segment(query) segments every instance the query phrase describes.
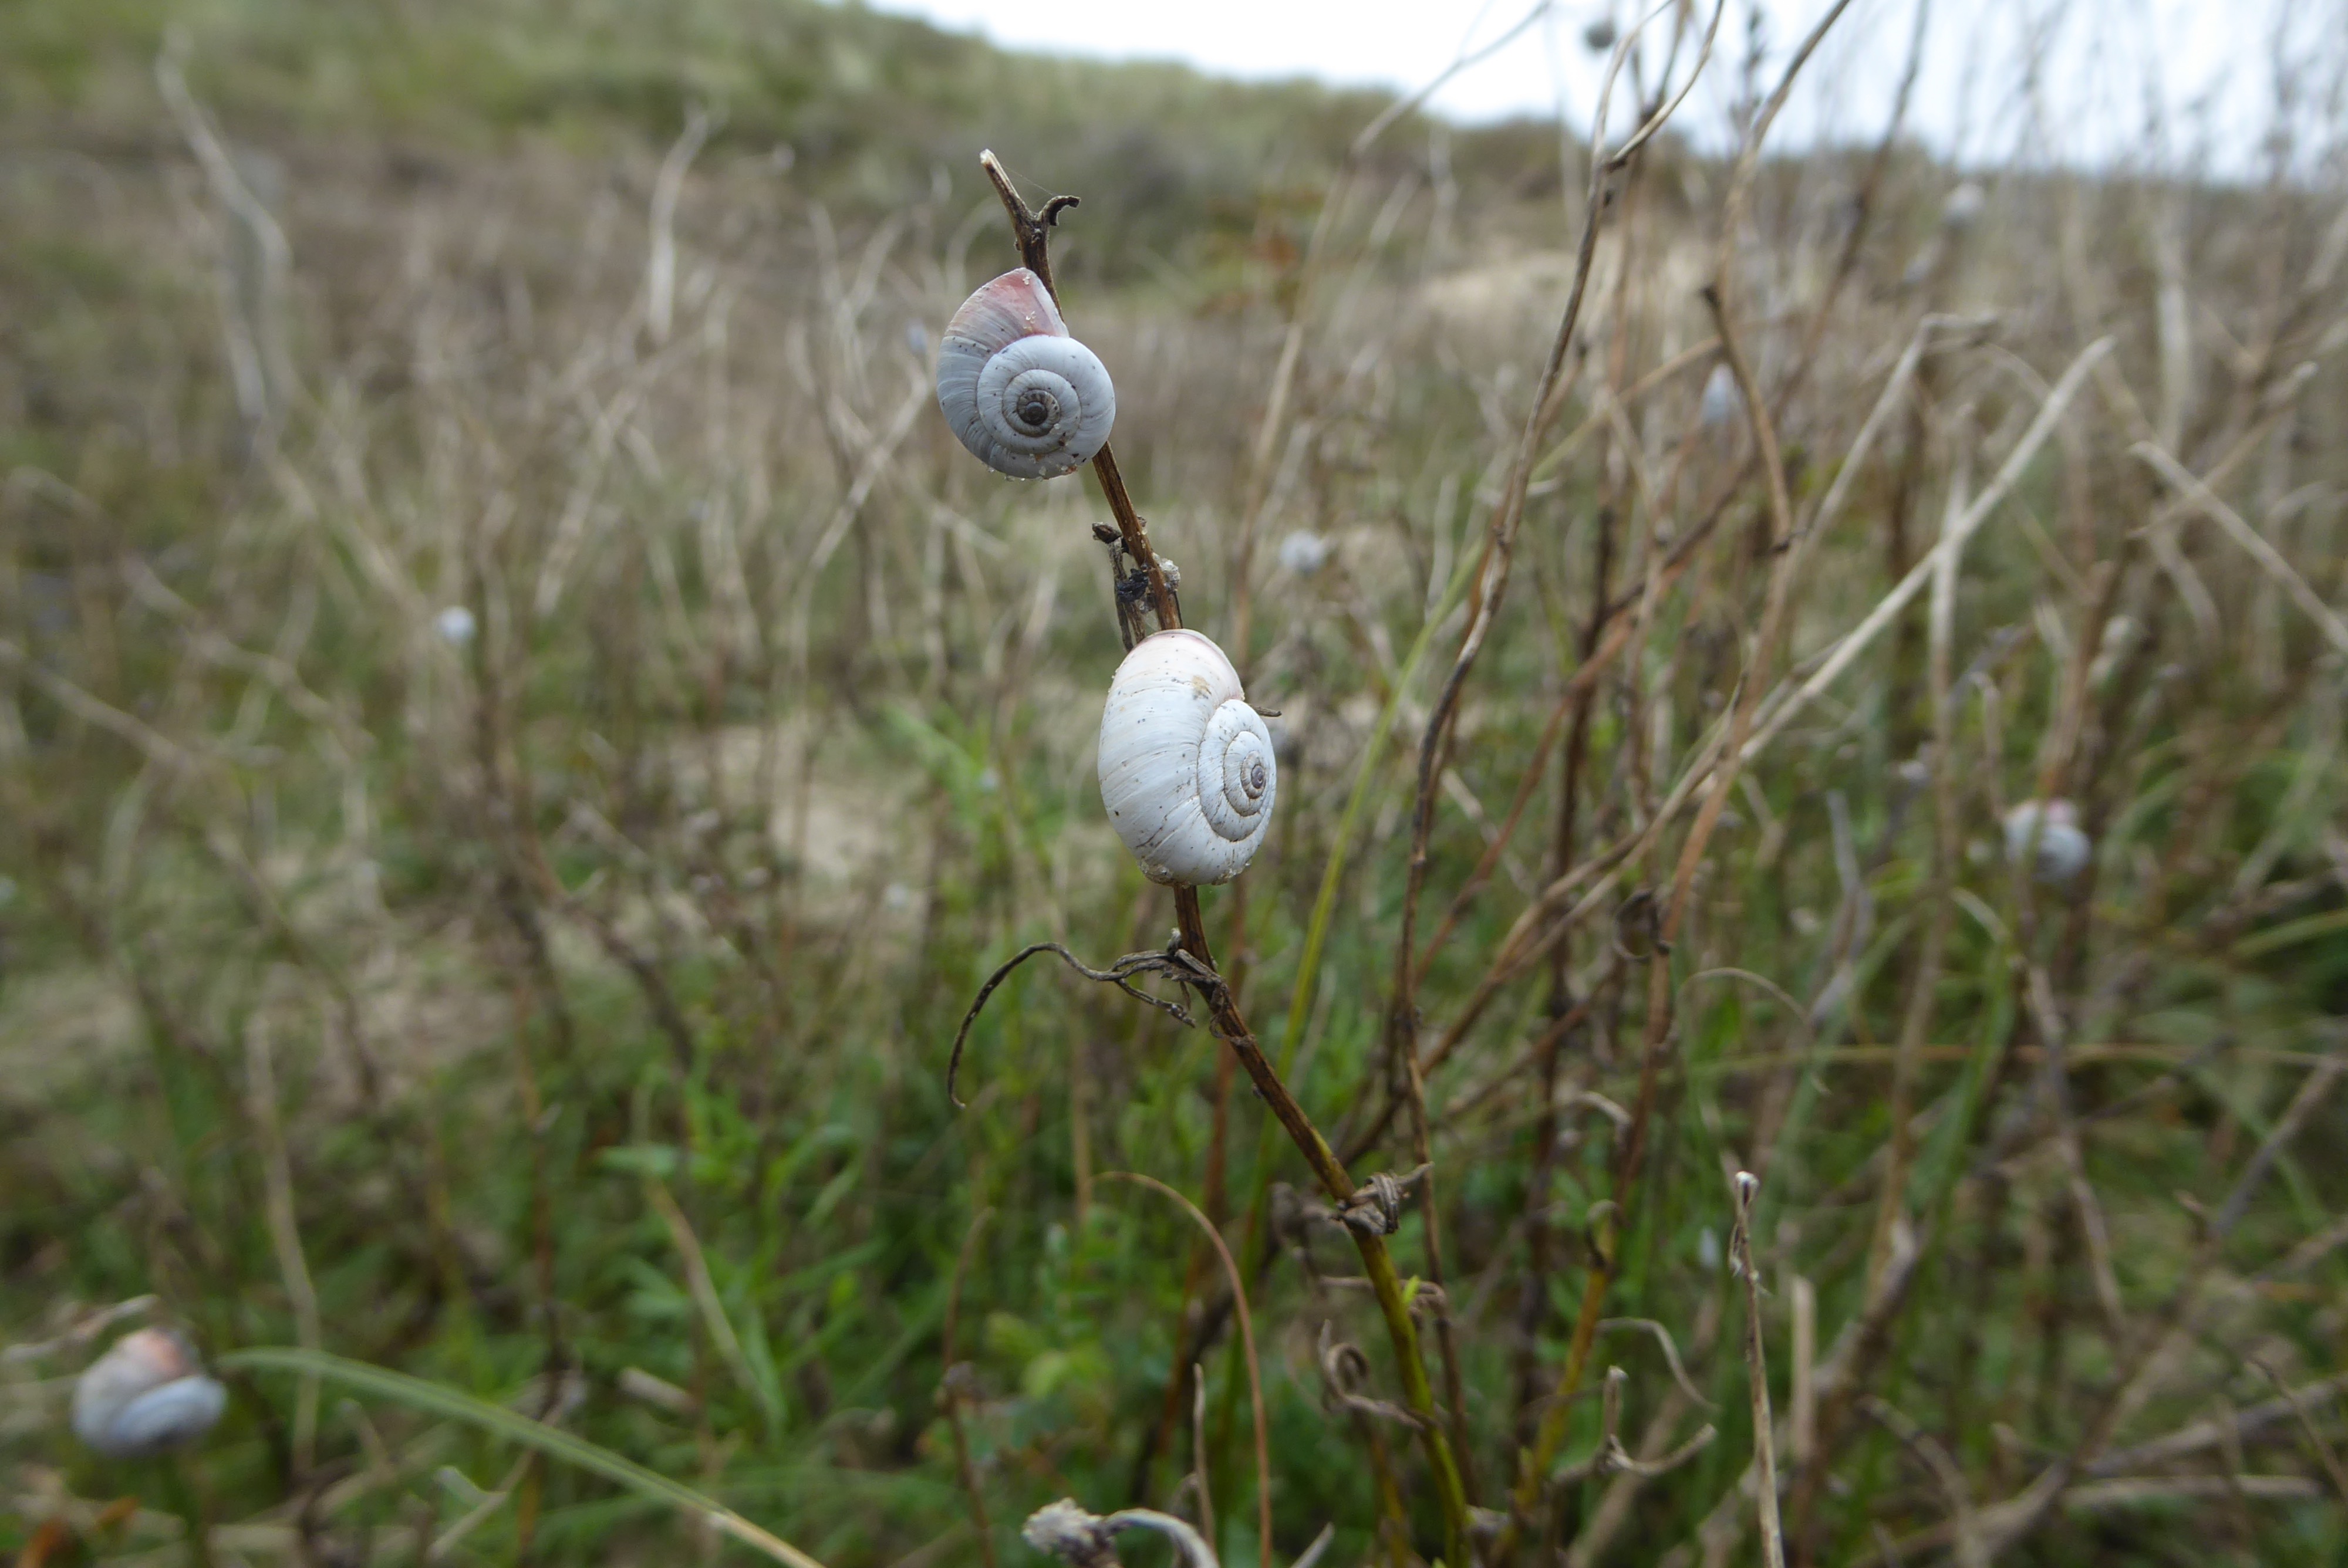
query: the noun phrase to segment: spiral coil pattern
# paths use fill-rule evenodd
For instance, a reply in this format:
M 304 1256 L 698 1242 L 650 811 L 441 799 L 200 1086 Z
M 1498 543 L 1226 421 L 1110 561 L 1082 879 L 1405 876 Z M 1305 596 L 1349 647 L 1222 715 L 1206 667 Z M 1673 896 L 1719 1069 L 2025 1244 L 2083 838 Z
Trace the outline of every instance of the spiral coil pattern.
M 994 470 L 1019 478 L 1051 477 L 1072 472 L 1092 458 L 1107 441 L 1115 418 L 1115 391 L 1106 368 L 1091 351 L 1069 335 L 1048 292 L 1035 273 L 1021 268 L 983 285 L 959 308 L 942 336 L 936 384 L 938 405 L 961 443 Z
M 1277 765 L 1272 740 L 1261 716 L 1245 702 L 1237 672 L 1217 645 L 1198 632 L 1181 630 L 1157 633 L 1140 641 L 1119 666 L 1105 709 L 1097 753 L 1103 801 L 1117 832 L 1148 878 L 1166 885 L 1204 886 L 1222 883 L 1241 874 L 1260 848 L 1272 818 L 1277 793 Z

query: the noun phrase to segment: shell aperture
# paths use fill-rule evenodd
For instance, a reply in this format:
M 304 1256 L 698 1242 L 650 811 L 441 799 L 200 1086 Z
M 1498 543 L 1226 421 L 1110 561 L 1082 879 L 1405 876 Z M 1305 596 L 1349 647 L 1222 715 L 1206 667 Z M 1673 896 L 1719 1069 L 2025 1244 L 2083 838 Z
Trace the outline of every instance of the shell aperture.
M 1199 632 L 1179 630 L 1157 633 L 1139 641 L 1119 667 L 1104 712 L 1097 754 L 1103 802 L 1117 832 L 1149 879 L 1169 885 L 1206 886 L 1228 881 L 1244 869 L 1262 843 L 1277 797 L 1277 764 L 1271 736 L 1261 716 L 1245 701 L 1236 671 L 1218 646 Z
M 1074 471 L 1094 456 L 1107 439 L 1115 421 L 1115 390 L 1105 366 L 1086 346 L 1070 336 L 1048 292 L 1035 274 L 1023 267 L 992 281 L 970 295 L 942 334 L 936 384 L 938 405 L 959 440 L 991 467 L 1016 478 L 1051 477 Z

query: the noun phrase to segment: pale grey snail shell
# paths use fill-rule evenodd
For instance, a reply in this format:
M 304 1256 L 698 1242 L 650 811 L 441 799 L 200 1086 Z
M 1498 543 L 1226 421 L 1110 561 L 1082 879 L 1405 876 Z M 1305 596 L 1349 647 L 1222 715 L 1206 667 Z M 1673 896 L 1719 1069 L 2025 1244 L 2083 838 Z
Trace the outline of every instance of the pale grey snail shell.
M 942 335 L 935 389 L 940 408 L 963 446 L 996 471 L 1019 478 L 1052 477 L 1072 472 L 1096 456 L 1108 439 L 1115 418 L 1115 390 L 1105 366 L 1084 344 L 1070 337 L 1049 292 L 1035 273 L 1022 267 L 981 286 L 956 312 Z
M 1196 630 L 1176 630 L 1155 633 L 1138 643 L 1118 668 L 1105 709 L 1097 754 L 1102 797 L 1113 826 L 1147 876 L 1160 884 L 1202 886 L 1226 882 L 1244 869 L 1262 843 L 1277 797 L 1277 770 L 1271 736 L 1261 716 L 1245 702 L 1238 672 L 1217 645 Z
M 225 1409 L 226 1389 L 204 1372 L 187 1341 L 170 1330 L 149 1327 L 126 1335 L 82 1373 L 75 1390 L 72 1409 L 73 1430 L 91 1449 L 112 1459 L 147 1458 L 184 1445 L 201 1437 L 216 1424 Z
M 2078 825 L 2076 807 L 2069 801 L 2060 798 L 2043 803 L 2034 799 L 2022 802 L 2008 810 L 2003 824 L 2008 859 L 2018 864 L 2026 854 L 2033 854 L 2032 874 L 2039 882 L 2057 886 L 2067 885 L 2084 870 L 2093 856 L 2093 844 Z

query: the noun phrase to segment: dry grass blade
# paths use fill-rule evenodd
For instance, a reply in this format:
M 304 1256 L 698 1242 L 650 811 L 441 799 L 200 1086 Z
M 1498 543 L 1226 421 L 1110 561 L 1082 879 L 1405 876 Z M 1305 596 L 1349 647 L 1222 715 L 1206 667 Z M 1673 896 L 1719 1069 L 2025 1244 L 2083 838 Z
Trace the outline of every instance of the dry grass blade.
M 2348 623 L 2318 595 L 2302 575 L 2230 506 L 2157 445 L 2140 442 L 2129 453 L 2157 470 L 2249 554 L 2291 596 L 2336 651 L 2348 655 Z
M 1656 1320 L 1641 1318 L 1609 1318 L 1598 1325 L 1600 1333 L 1621 1331 L 1644 1332 L 1653 1335 L 1663 1355 L 1672 1377 L 1687 1398 L 1702 1409 L 1710 1409 L 1717 1407 L 1693 1384 L 1683 1365 L 1674 1341 L 1667 1327 Z
M 2348 1504 L 2348 1469 L 2317 1424 L 2306 1400 L 2265 1362 L 2254 1359 L 2251 1364 L 2276 1387 L 2281 1399 L 2288 1403 L 2294 1419 L 2344 1504 Z M 2240 1425 L 2239 1419 L 2234 1424 L 2238 1432 Z
M 1748 1377 L 1756 1468 L 1756 1503 L 1764 1561 L 1768 1568 L 1785 1568 L 1786 1555 L 1779 1514 L 1774 1431 L 1760 1307 L 1760 1286 L 1752 1254 L 1750 1229 L 1753 1202 L 1760 1184 L 1749 1173 L 1738 1172 L 1732 1182 L 1737 1215 L 1730 1244 L 1730 1259 L 1742 1282 L 1746 1308 L 1745 1355 Z

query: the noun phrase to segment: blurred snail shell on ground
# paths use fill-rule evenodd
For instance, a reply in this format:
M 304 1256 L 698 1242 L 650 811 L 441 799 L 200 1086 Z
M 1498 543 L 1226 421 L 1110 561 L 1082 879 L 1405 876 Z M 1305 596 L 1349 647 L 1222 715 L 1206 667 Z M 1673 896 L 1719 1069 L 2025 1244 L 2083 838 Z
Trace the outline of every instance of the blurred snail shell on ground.
M 1215 642 L 1193 630 L 1177 630 L 1157 632 L 1138 643 L 1117 670 L 1102 720 L 1097 758 L 1103 802 L 1117 833 L 1151 880 L 1170 885 L 1204 886 L 1227 882 L 1246 867 L 1263 840 L 1274 806 L 1278 777 L 1271 736 L 1261 716 L 1245 702 L 1237 671 Z
M 957 311 L 942 334 L 935 389 L 940 408 L 963 446 L 997 471 L 1019 478 L 1052 477 L 1072 472 L 1092 458 L 1107 441 L 1115 418 L 1115 390 L 1104 364 L 1085 345 L 1069 336 L 1050 294 L 1035 273 L 1022 267 L 981 286 Z
M 193 1441 L 213 1428 L 223 1412 L 227 1395 L 221 1384 L 204 1374 L 188 1341 L 170 1330 L 149 1327 L 126 1335 L 80 1375 L 72 1405 L 73 1430 L 90 1448 L 112 1459 L 147 1458 Z
M 2031 799 L 2010 808 L 2003 821 L 2008 861 L 2018 863 L 2030 850 L 2034 834 L 2035 843 L 2034 875 L 2041 882 L 2058 886 L 2069 883 L 2085 868 L 2092 856 L 2092 843 L 2078 825 L 2075 808 L 2068 800 L 2058 799 L 2043 804 Z
M 1704 385 L 1699 403 L 1699 421 L 1707 429 L 1725 429 L 1739 415 L 1742 406 L 1742 397 L 1729 364 L 1723 363 L 1715 365 Z
M 1278 559 L 1282 568 L 1297 576 L 1310 576 L 1318 572 L 1326 562 L 1329 555 L 1329 544 L 1320 534 L 1308 530 L 1298 530 L 1290 533 L 1282 539 L 1278 548 Z
M 1941 223 L 1952 229 L 1967 229 L 1981 217 L 1986 206 L 1986 197 L 1983 188 L 1977 181 L 1967 179 L 1956 186 L 1945 200 L 1941 214 Z

